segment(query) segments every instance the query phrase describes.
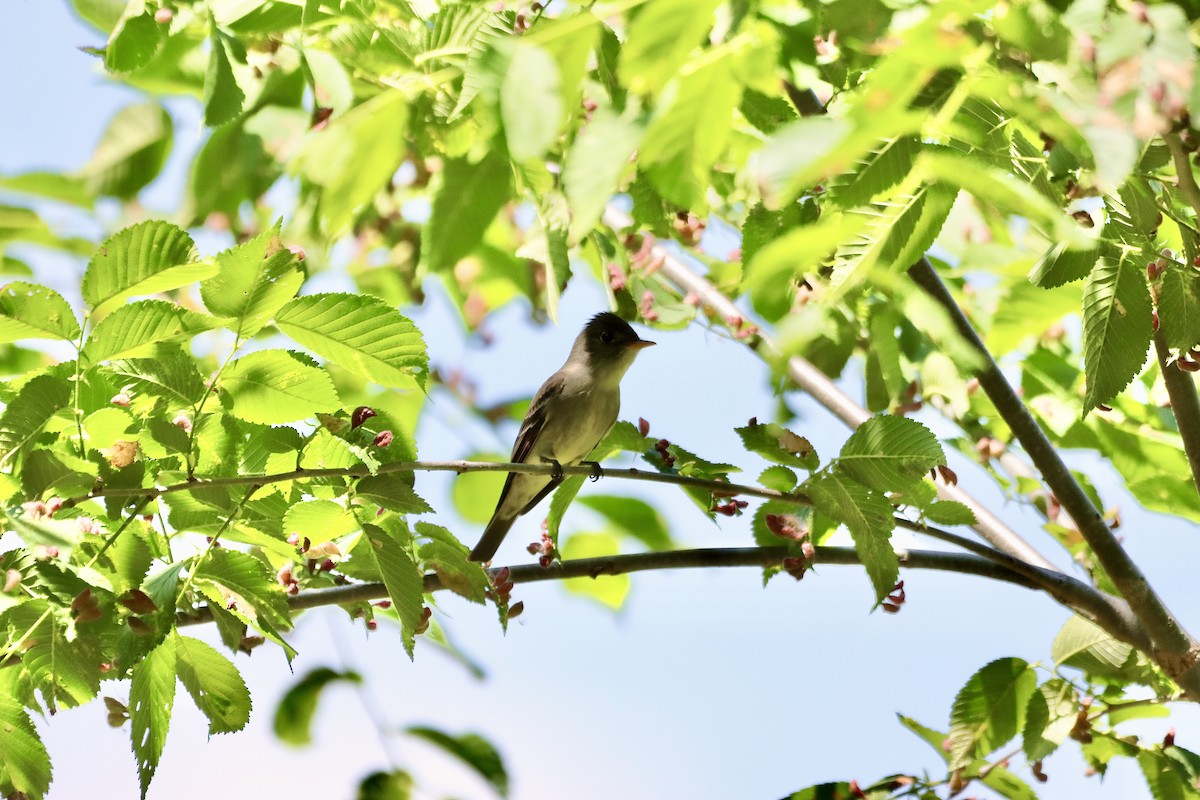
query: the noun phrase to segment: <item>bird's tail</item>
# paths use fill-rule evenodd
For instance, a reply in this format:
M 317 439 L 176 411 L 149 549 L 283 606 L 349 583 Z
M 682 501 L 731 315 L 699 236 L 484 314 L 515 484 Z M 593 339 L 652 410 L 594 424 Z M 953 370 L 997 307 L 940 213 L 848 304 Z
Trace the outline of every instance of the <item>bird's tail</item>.
M 479 542 L 471 552 L 468 559 L 475 562 L 486 562 L 492 558 L 515 521 L 516 516 L 506 517 L 501 515 L 498 508 L 496 513 L 486 527 Z

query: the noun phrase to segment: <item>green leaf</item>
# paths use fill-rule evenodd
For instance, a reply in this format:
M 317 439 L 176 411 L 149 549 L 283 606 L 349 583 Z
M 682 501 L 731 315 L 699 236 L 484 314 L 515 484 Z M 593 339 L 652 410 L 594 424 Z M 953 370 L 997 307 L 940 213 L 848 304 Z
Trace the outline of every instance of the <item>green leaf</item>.
M 416 527 L 418 535 L 430 538 L 429 542 L 421 545 L 419 551 L 420 558 L 427 568 L 434 570 L 445 587 L 475 603 L 486 604 L 486 591 L 490 588 L 489 577 L 480 564 L 468 560 L 469 550 L 444 527 L 421 521 Z
M 1182 351 L 1194 347 L 1200 340 L 1200 274 L 1194 269 L 1171 264 L 1163 275 L 1161 289 L 1157 300 L 1158 314 L 1161 330 L 1168 346 Z
M 0 458 L 8 459 L 13 451 L 22 449 L 33 442 L 53 416 L 71 403 L 71 386 L 65 379 L 48 374 L 35 377 L 26 383 L 0 414 Z
M 1117 640 L 1097 625 L 1079 616 L 1072 616 L 1061 628 L 1052 645 L 1051 654 L 1057 666 L 1077 667 L 1090 675 L 1125 680 L 1131 679 L 1131 670 L 1137 657 L 1132 646 Z
M 413 778 L 405 771 L 398 768 L 387 772 L 377 771 L 370 774 L 361 780 L 355 800 L 411 800 L 413 792 Z
M 363 532 L 370 546 L 366 551 L 371 555 L 386 587 L 394 609 L 400 618 L 403 643 L 406 651 L 412 659 L 414 651 L 416 629 L 422 621 L 423 607 L 423 577 L 407 548 L 386 531 L 374 525 L 363 525 Z
M 514 161 L 521 162 L 543 155 L 557 137 L 564 114 L 561 80 L 558 65 L 546 50 L 530 43 L 511 39 L 503 39 L 492 43 L 497 55 L 492 61 L 500 62 L 503 72 L 495 77 L 500 85 L 499 106 L 509 153 Z
M 241 339 L 246 339 L 258 333 L 274 314 L 297 294 L 305 278 L 295 255 L 279 242 L 281 219 L 271 229 L 250 240 L 218 254 L 215 258 L 219 272 L 201 284 L 201 296 L 206 306 L 212 313 L 234 319 L 226 325 Z
M 0 289 L 0 345 L 25 339 L 57 339 L 73 341 L 78 338 L 80 330 L 75 316 L 66 300 L 54 290 L 35 284 L 23 282 L 12 282 Z
M 731 117 L 740 100 L 741 86 L 734 76 L 734 57 L 728 50 L 720 57 L 703 59 L 698 67 L 686 69 L 666 87 L 657 103 L 638 154 L 639 169 L 644 170 L 666 200 L 684 208 L 702 210 L 707 206 L 706 193 L 711 182 L 710 174 L 714 163 L 725 148 L 732 130 Z
M 142 358 L 114 361 L 109 366 L 115 378 L 130 387 L 136 392 L 143 392 L 152 396 L 165 398 L 175 406 L 195 406 L 207 392 L 204 380 L 197 371 L 196 362 L 180 350 L 167 355 L 159 355 L 155 358 Z
M 289 507 L 282 520 L 284 538 L 296 533 L 302 539 L 308 539 L 310 544 L 319 544 L 359 530 L 360 526 L 354 514 L 344 506 L 331 500 L 318 499 L 300 502 Z
M 869 487 L 882 491 L 901 490 L 936 466 L 945 464 L 945 456 L 937 439 L 930 430 L 920 423 L 905 417 L 883 415 L 871 418 L 860 425 L 846 442 L 838 458 L 838 468 Z
M 368 295 L 340 294 L 315 294 L 295 298 L 275 314 L 275 321 L 278 328 L 297 342 L 344 368 L 377 383 L 391 387 L 411 387 L 414 379 L 423 384 L 428 361 L 423 338 L 414 324 L 382 299 Z
M 142 800 L 146 797 L 150 783 L 159 765 L 169 727 L 175 697 L 177 656 L 176 642 L 175 638 L 167 638 L 151 651 L 142 662 L 134 666 L 128 706 L 130 716 L 132 745 L 137 763 Z
M 295 746 L 304 746 L 310 744 L 312 739 L 311 731 L 312 723 L 322 691 L 331 684 L 341 681 L 360 685 L 362 677 L 354 671 L 339 672 L 326 667 L 319 667 L 308 672 L 286 691 L 277 706 L 273 724 L 275 735 L 284 743 Z
M 631 585 L 630 575 L 626 574 L 567 579 L 563 584 L 564 588 L 571 593 L 590 598 L 615 611 L 621 610 L 628 595 Z M 570 536 L 560 547 L 563 560 L 573 560 L 614 556 L 620 552 L 617 538 L 610 533 L 578 533 Z
M 877 148 L 867 153 L 859 160 L 857 165 L 834 181 L 828 187 L 831 199 L 843 207 L 850 208 L 869 204 L 877 196 L 899 185 L 910 173 L 921 150 L 921 142 L 916 136 L 902 136 L 883 141 Z
M 308 136 L 295 160 L 295 168 L 303 177 L 322 188 L 320 212 L 328 235 L 332 237 L 342 233 L 349 227 L 355 212 L 371 200 L 389 181 L 403 160 L 405 152 L 405 134 L 409 102 L 405 91 L 388 89 L 352 109 L 343 116 L 334 119 L 323 129 Z
M 797 483 L 797 476 L 793 471 L 784 466 L 775 465 L 767 468 L 759 475 L 758 483 L 767 488 L 786 493 L 794 490 Z
M 1098 405 L 1105 404 L 1127 387 L 1145 364 L 1152 333 L 1152 312 L 1150 295 L 1143 273 L 1128 260 L 1116 261 L 1106 256 L 1099 261 L 1086 283 L 1083 310 L 1083 338 L 1084 362 L 1087 386 L 1083 410 L 1085 415 Z
M 402 514 L 416 514 L 429 513 L 433 510 L 414 490 L 408 483 L 404 475 L 396 474 L 387 474 L 361 478 L 355 485 L 355 492 L 357 496 L 371 501 L 386 509 Z
M 452 735 L 436 729 L 424 726 L 410 726 L 405 731 L 413 736 L 427 741 L 460 760 L 480 776 L 502 797 L 507 797 L 509 786 L 507 773 L 500 753 L 489 741 L 479 734 L 471 733 Z
M 819 459 L 815 450 L 808 440 L 775 423 L 762 424 L 755 422 L 735 430 L 747 450 L 753 452 L 774 463 L 814 471 L 819 465 Z
M 234 40 L 219 31 L 214 24 L 211 29 L 209 60 L 204 80 L 203 95 L 205 126 L 214 127 L 222 125 L 238 116 L 241 112 L 245 96 L 235 78 L 229 55 L 231 44 L 237 44 Z
M 583 485 L 585 478 L 579 475 L 573 475 L 565 478 L 554 492 L 545 519 L 545 530 L 553 542 L 558 542 L 562 522 L 568 509 L 578 494 Z
M 635 168 L 629 160 L 643 138 L 643 128 L 635 122 L 617 115 L 607 107 L 597 110 L 590 122 L 576 136 L 567 153 L 563 169 L 563 183 L 572 213 L 571 228 L 571 240 L 579 241 L 594 229 L 611 197 L 619 188 L 623 178 Z
M 830 157 L 844 148 L 844 144 L 853 131 L 851 120 L 824 116 L 800 118 L 779 128 L 768 140 L 759 153 L 758 165 L 759 179 L 764 189 L 764 202 L 768 208 L 782 208 L 813 186 L 822 173 L 831 168 Z
M 1060 678 L 1052 678 L 1038 687 L 1038 691 L 1030 695 L 1022 737 L 1023 750 L 1030 762 L 1043 759 L 1051 755 L 1068 736 L 1076 723 L 1076 715 L 1079 708 L 1075 692 L 1069 683 Z
M 48 791 L 52 776 L 52 770 L 49 755 L 29 716 L 15 695 L 6 688 L 0 691 L 0 728 L 3 732 L 4 746 L 0 748 L 0 790 L 20 793 L 32 800 L 41 800 Z
M 866 223 L 866 216 L 830 212 L 823 214 L 818 221 L 793 228 L 787 232 L 772 231 L 769 241 L 759 248 L 747 249 L 744 241 L 744 256 L 747 260 L 745 287 L 750 293 L 755 309 L 772 321 L 781 320 L 792 307 L 791 282 L 808 272 L 812 272 L 837 250 L 839 245 L 859 232 Z M 748 236 L 753 215 L 745 222 Z
M 117 308 L 94 328 L 86 340 L 81 355 L 84 362 L 94 364 L 112 359 L 155 355 L 154 345 L 164 342 L 176 342 L 188 339 L 197 333 L 217 327 L 220 320 L 186 309 L 174 303 L 160 300 L 143 300 Z
M 1168 757 L 1167 753 L 1144 749 L 1138 752 L 1137 761 L 1145 779 L 1153 800 L 1189 800 L 1197 796 L 1195 776 L 1188 773 L 1177 760 Z
M 128 106 L 120 110 L 110 121 L 90 159 L 80 172 L 90 194 L 115 197 L 122 200 L 131 200 L 158 175 L 165 164 L 173 142 L 173 130 L 171 117 L 165 109 L 156 103 L 142 103 Z
M 890 543 L 890 534 L 894 527 L 892 516 L 893 510 L 885 498 L 853 480 L 830 473 L 816 475 L 802 486 L 811 496 L 816 510 L 846 526 L 854 542 L 855 550 L 873 585 L 878 603 L 896 587 L 899 571 L 899 561 Z
M 244 681 L 234 664 L 206 643 L 174 632 L 172 636 L 175 643 L 177 655 L 176 669 L 179 678 L 200 710 L 209 720 L 209 735 L 242 730 L 249 721 L 251 708 L 251 697 Z
M 464 158 L 447 160 L 442 169 L 440 187 L 432 202 L 430 217 L 422 248 L 427 266 L 432 272 L 450 269 L 479 245 L 487 228 L 511 196 L 512 172 L 508 160 L 491 151 L 486 157 L 475 164 Z
M 1064 284 L 1086 278 L 1091 272 L 1099 256 L 1099 248 L 1068 249 L 1067 243 L 1057 241 L 1043 255 L 1029 273 L 1029 280 L 1035 285 L 1045 289 L 1055 288 Z
M 56 172 L 34 170 L 6 176 L 0 176 L 0 187 L 16 192 L 24 193 L 78 206 L 90 210 L 92 209 L 94 198 L 87 188 L 82 178 L 76 175 L 68 175 Z
M 711 26 L 713 14 L 721 0 L 657 0 L 641 7 L 629 25 L 620 59 L 619 74 L 624 84 L 635 94 L 655 94 L 667 83 L 698 45 Z
M 599 513 L 623 533 L 643 543 L 651 550 L 669 550 L 675 546 L 663 516 L 655 507 L 645 501 L 636 498 L 611 495 L 586 495 L 578 499 L 579 503 Z
M 168 291 L 211 276 L 218 269 L 213 262 L 195 262 L 196 252 L 190 236 L 178 226 L 158 220 L 149 220 L 126 228 L 106 240 L 89 263 L 81 285 L 82 296 L 95 313 L 120 303 L 129 297 Z
M 265 563 L 245 553 L 227 548 L 211 550 L 196 571 L 194 583 L 211 602 L 232 613 L 239 619 L 257 628 L 286 650 L 291 650 L 279 635 L 279 630 L 292 628 L 285 592 Z
M 164 27 L 158 24 L 149 10 L 145 10 L 140 14 L 124 16 L 113 29 L 104 51 L 105 66 L 109 71 L 118 73 L 129 72 L 145 65 L 154 55 L 160 44 Z
M 15 641 L 27 635 L 20 665 L 32 678 L 50 709 L 77 707 L 93 699 L 99 691 L 101 654 L 95 636 L 82 636 L 74 626 L 69 631 L 66 623 L 45 600 L 31 599 L 7 611 L 3 619 L 7 626 L 8 641 Z M 73 596 L 87 586 L 75 578 L 67 590 Z M 52 576 L 44 572 L 41 580 L 47 580 Z
M 310 418 L 319 412 L 334 412 L 341 404 L 332 380 L 327 372 L 305 355 L 285 350 L 263 350 L 251 353 L 230 363 L 221 376 L 220 388 L 230 401 L 232 414 L 249 422 L 264 424 L 279 424 Z
M 976 758 L 985 757 L 1009 741 L 1022 730 L 1030 698 L 1037 690 L 1037 676 L 1026 662 L 1018 658 L 1002 658 L 989 663 L 973 675 L 959 692 L 955 700 L 951 715 L 951 727 L 948 737 L 952 769 L 965 766 Z
M 946 525 L 974 525 L 977 521 L 974 512 L 967 506 L 960 502 L 948 500 L 937 500 L 922 508 L 923 516 L 931 523 Z

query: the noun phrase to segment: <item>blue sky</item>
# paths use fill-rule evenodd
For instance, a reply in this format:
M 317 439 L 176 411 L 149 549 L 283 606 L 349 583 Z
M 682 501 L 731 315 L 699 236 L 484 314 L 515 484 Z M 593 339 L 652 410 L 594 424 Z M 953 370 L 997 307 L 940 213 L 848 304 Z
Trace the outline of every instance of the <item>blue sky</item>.
M 955 693 L 972 672 L 996 657 L 1048 659 L 1051 639 L 1069 614 L 1046 598 L 1019 588 L 942 574 L 906 572 L 909 601 L 899 615 L 872 613 L 869 583 L 857 568 L 823 567 L 800 583 L 779 578 L 764 589 L 755 569 L 637 574 L 627 607 L 617 615 L 548 583 L 515 589 L 527 611 L 503 637 L 491 611 L 452 597 L 439 597 L 443 624 L 489 672 L 481 682 L 427 645 L 410 664 L 395 631 L 383 626 L 369 637 L 335 608 L 305 614 L 294 636 L 297 675 L 318 666 L 357 669 L 369 679 L 361 693 L 340 685 L 328 693 L 316 719 L 314 745 L 298 751 L 278 744 L 271 731 L 271 714 L 292 678 L 281 655 L 266 648 L 236 659 L 256 703 L 247 731 L 207 739 L 203 719 L 182 691 L 151 797 L 278 796 L 297 798 L 350 796 L 360 777 L 393 763 L 415 773 L 419 797 L 488 798 L 489 789 L 436 751 L 409 738 L 378 734 L 366 707 L 392 731 L 414 723 L 482 733 L 502 748 L 517 798 L 772 798 L 821 781 L 855 778 L 864 783 L 897 771 L 939 770 L 940 759 L 894 720 L 897 711 L 944 730 Z M 0 61 L 6 122 L 0 129 L 0 173 L 82 166 L 111 113 L 135 95 L 103 78 L 98 61 L 75 48 L 102 43 L 99 35 L 72 17 L 64 0 L 8 3 L 0 13 Z M 753 416 L 769 420 L 775 408 L 767 369 L 742 346 L 694 326 L 682 332 L 651 332 L 659 346 L 642 354 L 625 380 L 622 419 L 648 418 L 655 432 L 707 457 L 739 464 L 751 480 L 763 464 L 741 450 L 733 428 Z M 586 278 L 573 282 L 563 299 L 559 326 L 530 327 L 526 308 L 514 305 L 493 315 L 494 347 L 463 342 L 451 309 L 439 291 L 413 315 L 425 334 L 435 365 L 462 368 L 479 386 L 482 403 L 530 394 L 563 360 L 581 323 L 606 304 L 601 288 Z M 106 727 L 103 705 L 98 702 L 39 724 L 56 768 L 51 798 L 135 798 L 138 784 L 127 732 Z M 1192 526 L 1143 512 L 1117 490 L 1107 469 L 1082 455 L 1071 462 L 1093 474 L 1108 504 L 1121 504 L 1127 544 L 1176 611 L 1200 631 L 1194 572 L 1200 551 Z M 679 492 L 610 480 L 583 491 L 636 493 L 662 509 L 677 539 L 692 546 L 743 546 L 751 543 L 749 515 L 713 526 Z M 1115 766 L 1103 784 L 1084 778 L 1076 747 L 1070 743 L 1046 765 L 1052 781 L 1040 788 L 1043 797 L 1139 798 L 1148 795 L 1134 764 Z M 458 458 L 478 448 L 508 450 L 511 442 L 472 426 L 452 403 L 436 399 L 417 437 L 423 458 Z M 176 150 L 166 172 L 142 198 L 152 213 L 170 214 L 179 195 L 187 162 L 204 135 L 196 102 L 173 98 Z M 951 456 L 963 484 L 1064 567 L 1033 513 L 1003 499 L 975 466 Z M 849 433 L 809 400 L 795 393 L 787 399 L 802 415 L 793 426 L 827 457 Z M 417 489 L 443 512 L 435 518 L 470 543 L 480 531 L 449 513 L 450 475 L 419 475 Z M 31 249 L 22 253 L 46 283 L 76 282 L 84 266 Z M 496 563 L 529 561 L 522 546 L 536 537 L 540 514 L 521 520 Z M 44 207 L 51 222 L 97 238 L 102 230 L 52 206 Z M 1196 712 L 1175 717 L 1179 744 L 1200 751 Z M 597 521 L 579 505 L 568 514 L 566 530 L 585 530 Z M 102 692 L 126 700 L 128 686 L 106 683 Z M 1167 722 L 1134 728 L 1160 739 Z M 215 642 L 215 632 L 198 627 L 187 632 Z

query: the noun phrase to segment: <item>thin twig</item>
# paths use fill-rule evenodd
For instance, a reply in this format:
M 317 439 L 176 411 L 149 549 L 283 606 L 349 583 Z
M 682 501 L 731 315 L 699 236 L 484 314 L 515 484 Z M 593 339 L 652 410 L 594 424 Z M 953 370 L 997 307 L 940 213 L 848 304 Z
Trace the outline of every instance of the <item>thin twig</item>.
M 1161 372 L 1171 403 L 1171 407 L 1197 489 L 1200 491 L 1200 401 L 1193 378 L 1170 359 L 1170 351 L 1161 329 L 1154 334 L 1154 344 Z
M 1171 132 L 1163 135 L 1163 140 L 1172 156 L 1176 172 L 1178 186 L 1185 198 L 1200 218 L 1200 189 L 1192 172 L 1191 164 L 1178 133 Z

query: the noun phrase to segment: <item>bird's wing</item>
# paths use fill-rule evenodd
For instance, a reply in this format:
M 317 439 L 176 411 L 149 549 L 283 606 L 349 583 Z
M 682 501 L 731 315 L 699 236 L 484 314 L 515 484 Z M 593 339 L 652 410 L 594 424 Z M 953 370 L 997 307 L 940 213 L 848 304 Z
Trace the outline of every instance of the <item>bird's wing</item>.
M 562 392 L 562 382 L 556 374 L 544 383 L 532 400 L 517 436 L 510 460 L 514 463 L 526 463 L 547 421 L 547 409 L 551 401 Z M 497 510 L 503 508 L 517 473 L 508 473 L 496 506 Z M 525 513 L 557 485 L 559 481 L 552 481 L 550 485 L 540 493 L 534 501 L 517 513 L 518 516 Z

